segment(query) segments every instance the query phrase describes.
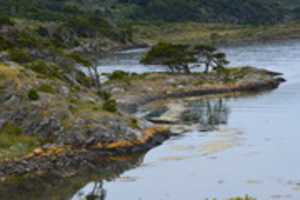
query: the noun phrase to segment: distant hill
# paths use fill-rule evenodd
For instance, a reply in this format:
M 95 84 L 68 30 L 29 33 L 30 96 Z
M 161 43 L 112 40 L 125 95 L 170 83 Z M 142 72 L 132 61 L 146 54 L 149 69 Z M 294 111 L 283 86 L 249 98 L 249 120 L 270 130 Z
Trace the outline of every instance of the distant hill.
M 252 24 L 271 23 L 275 23 L 283 20 L 290 11 L 289 9 L 294 8 L 300 5 L 300 0 L 286 0 L 282 1 L 274 0 L 188 0 L 0 0 L 0 10 L 1 14 L 9 15 L 41 20 L 64 20 L 70 17 L 79 16 L 95 15 L 109 18 L 111 21 L 122 22 L 129 20 L 164 21 L 185 21 L 208 22 L 231 23 L 248 23 Z

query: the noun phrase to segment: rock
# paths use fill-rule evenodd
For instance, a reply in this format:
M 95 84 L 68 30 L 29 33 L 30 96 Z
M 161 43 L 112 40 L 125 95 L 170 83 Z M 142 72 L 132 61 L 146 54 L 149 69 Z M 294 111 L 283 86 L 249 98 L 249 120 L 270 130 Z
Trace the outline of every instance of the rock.
M 115 87 L 116 88 L 112 88 L 111 92 L 114 93 L 121 93 L 125 91 L 123 88 Z
M 43 154 L 44 152 L 45 151 L 41 148 L 37 148 L 36 150 L 35 148 L 33 152 L 35 156 L 39 156 Z
M 66 86 L 62 86 L 60 89 L 60 92 L 63 96 L 68 97 L 70 93 L 70 91 Z
M 179 125 L 173 125 L 175 126 L 171 126 L 170 131 L 172 134 L 176 134 L 177 135 L 188 132 L 192 130 L 192 127 L 191 126 Z
M 0 119 L 0 130 L 3 128 L 6 123 L 6 120 L 4 119 Z

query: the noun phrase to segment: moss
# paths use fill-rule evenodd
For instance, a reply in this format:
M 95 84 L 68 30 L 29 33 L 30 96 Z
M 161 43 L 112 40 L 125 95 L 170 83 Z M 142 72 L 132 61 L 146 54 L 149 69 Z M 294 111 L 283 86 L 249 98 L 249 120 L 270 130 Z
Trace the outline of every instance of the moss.
M 24 135 L 24 133 L 23 129 L 19 127 L 12 123 L 7 123 L 0 131 L 0 159 L 8 159 L 17 157 L 25 155 L 40 145 L 40 140 L 37 138 L 33 136 Z
M 115 113 L 119 110 L 117 108 L 117 104 L 116 100 L 112 99 L 109 99 L 105 101 L 102 106 L 103 110 L 110 112 Z
M 33 89 L 31 89 L 27 94 L 28 98 L 32 101 L 36 101 L 39 100 L 40 97 L 37 91 Z

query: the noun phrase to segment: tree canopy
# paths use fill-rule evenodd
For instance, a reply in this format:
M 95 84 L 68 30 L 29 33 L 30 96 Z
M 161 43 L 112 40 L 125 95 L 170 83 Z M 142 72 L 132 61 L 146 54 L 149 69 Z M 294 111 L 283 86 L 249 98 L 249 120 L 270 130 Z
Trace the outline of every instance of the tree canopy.
M 204 72 L 207 73 L 212 69 L 213 70 L 221 69 L 222 68 L 229 63 L 226 58 L 226 54 L 222 52 L 218 51 L 218 49 L 212 46 L 208 45 L 188 45 L 174 44 L 161 42 L 156 45 L 152 47 L 150 51 L 142 58 L 141 62 L 145 64 L 158 65 L 163 65 L 168 67 L 171 72 L 184 73 L 190 73 L 192 68 L 196 67 L 200 68 L 204 67 Z

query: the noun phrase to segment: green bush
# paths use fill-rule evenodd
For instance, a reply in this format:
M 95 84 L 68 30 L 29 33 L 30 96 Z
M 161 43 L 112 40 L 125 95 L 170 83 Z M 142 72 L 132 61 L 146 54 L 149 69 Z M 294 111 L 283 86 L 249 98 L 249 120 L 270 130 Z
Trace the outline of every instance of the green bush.
M 36 90 L 32 89 L 28 92 L 27 97 L 28 95 L 28 97 L 31 101 L 35 101 L 39 100 L 40 97 L 39 96 L 38 92 Z
M 10 17 L 6 16 L 0 16 L 0 26 L 6 25 L 13 26 L 14 24 L 14 23 L 11 19 Z
M 116 100 L 112 99 L 109 99 L 104 102 L 102 108 L 103 106 L 103 110 L 114 113 L 117 112 L 117 104 Z
M 97 92 L 98 96 L 99 96 L 105 100 L 105 101 L 109 100 L 112 96 L 112 94 L 106 91 L 101 90 Z
M 25 65 L 25 67 L 30 69 L 40 74 L 46 75 L 48 77 L 55 77 L 59 78 L 61 76 L 62 72 L 62 70 L 56 64 L 52 63 L 48 63 L 42 60 L 36 60 L 32 62 Z
M 115 71 L 109 76 L 110 80 L 123 80 L 129 77 L 131 75 L 127 72 L 121 71 Z
M 8 49 L 12 47 L 12 43 L 11 42 L 7 40 L 3 37 L 0 36 L 0 50 L 4 50 Z
M 9 51 L 8 52 L 11 60 L 19 63 L 23 63 L 32 62 L 33 60 L 33 58 L 29 51 L 26 49 L 22 49 L 12 48 L 14 49 L 9 49 Z

